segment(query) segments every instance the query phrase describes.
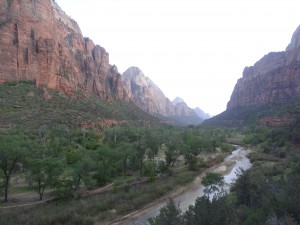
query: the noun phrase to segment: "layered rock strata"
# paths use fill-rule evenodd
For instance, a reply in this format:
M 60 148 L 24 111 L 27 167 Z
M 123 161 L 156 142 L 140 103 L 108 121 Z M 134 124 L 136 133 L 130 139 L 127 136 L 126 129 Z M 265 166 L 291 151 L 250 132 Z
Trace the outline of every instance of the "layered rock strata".
M 272 52 L 266 55 L 251 67 L 246 67 L 243 72 L 243 77 L 238 80 L 235 86 L 232 94 L 230 100 L 227 105 L 227 109 L 246 106 L 257 105 L 263 105 L 271 103 L 283 103 L 300 96 L 300 25 L 293 35 L 291 42 L 284 52 Z
M 123 91 L 121 76 L 118 72 L 117 67 L 109 64 L 109 55 L 103 47 L 94 44 L 89 38 L 84 38 L 77 23 L 65 14 L 63 10 L 52 0 L 0 0 L 0 83 L 15 80 L 32 80 L 36 82 L 36 85 L 53 89 L 59 89 L 71 94 L 79 90 L 89 93 L 93 92 L 105 99 L 126 99 L 126 95 Z

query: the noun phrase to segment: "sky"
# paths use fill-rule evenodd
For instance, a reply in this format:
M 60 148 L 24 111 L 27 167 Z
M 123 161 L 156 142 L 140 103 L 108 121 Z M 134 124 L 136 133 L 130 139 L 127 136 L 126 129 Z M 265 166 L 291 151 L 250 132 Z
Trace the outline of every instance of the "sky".
M 78 23 L 84 36 L 92 39 L 94 43 L 104 47 L 109 54 L 111 65 L 115 64 L 121 74 L 131 66 L 139 67 L 164 93 L 171 100 L 178 96 L 184 99 L 191 108 L 199 107 L 207 113 L 216 115 L 226 110 L 226 106 L 237 80 L 242 77 L 243 69 L 247 66 L 251 66 L 266 54 L 273 51 L 284 51 L 291 39 L 293 33 L 300 24 L 300 0 L 294 0 L 56 0 L 62 9 L 73 19 Z

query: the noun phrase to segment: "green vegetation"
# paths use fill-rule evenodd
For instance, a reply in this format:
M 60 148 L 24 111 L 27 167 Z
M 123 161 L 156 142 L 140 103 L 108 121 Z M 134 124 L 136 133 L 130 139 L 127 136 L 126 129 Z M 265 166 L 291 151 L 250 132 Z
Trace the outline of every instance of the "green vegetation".
M 11 132 L 6 134 L 2 134 L 0 137 L 0 163 L 1 175 L 3 176 L 4 196 L 4 201 L 7 202 L 8 200 L 8 189 L 11 176 L 18 163 L 23 161 L 28 151 L 29 146 L 28 144 L 27 137 L 23 135 L 24 134 L 19 135 L 14 132 Z
M 247 171 L 241 171 L 229 195 L 224 193 L 221 187 L 224 180 L 218 175 L 209 172 L 202 182 L 206 188 L 206 195 L 200 198 L 183 215 L 172 200 L 162 211 L 159 216 L 151 220 L 151 224 L 196 224 L 260 224 L 264 225 L 283 224 L 299 225 L 300 197 L 300 160 L 299 117 L 297 103 L 290 103 L 285 107 L 277 105 L 271 112 L 278 117 L 290 115 L 292 122 L 276 127 L 259 125 L 254 121 L 261 118 L 259 112 L 254 109 L 250 125 L 228 129 L 224 128 L 199 126 L 177 127 L 168 125 L 127 103 L 119 102 L 109 103 L 100 99 L 96 96 L 86 96 L 78 91 L 75 96 L 71 97 L 59 91 L 36 88 L 31 81 L 18 81 L 0 85 L 0 192 L 1 200 L 0 207 L 28 203 L 22 197 L 33 194 L 36 198 L 30 201 L 35 203 L 43 199 L 49 200 L 50 196 L 54 197 L 55 201 L 33 207 L 28 206 L 11 209 L 0 209 L 0 224 L 93 224 L 111 221 L 140 208 L 146 204 L 171 192 L 178 187 L 189 183 L 204 169 L 222 161 L 233 148 L 227 143 L 241 143 L 255 150 L 249 155 L 254 167 Z M 207 160 L 201 156 L 213 153 L 217 155 L 213 160 Z M 261 115 L 269 111 L 261 111 Z
M 204 187 L 205 187 L 204 190 L 205 196 L 206 194 L 209 199 L 210 195 L 216 192 L 218 193 L 220 190 L 220 189 L 224 184 L 224 180 L 222 176 L 220 174 L 208 172 L 204 178 L 203 178 L 201 182 Z
M 284 104 L 271 104 L 256 106 L 240 107 L 232 109 L 227 110 L 224 112 L 208 120 L 204 121 L 203 125 L 208 126 L 220 126 L 233 127 L 231 128 L 238 127 L 244 127 L 253 125 L 254 126 L 258 124 L 263 124 L 263 119 L 268 118 L 282 119 L 286 121 L 289 125 L 299 125 L 300 115 L 300 98 L 293 98 L 288 102 Z
M 160 209 L 160 213 L 157 217 L 151 218 L 149 220 L 150 225 L 168 225 L 170 224 L 175 225 L 179 225 L 183 224 L 183 221 L 180 215 L 181 213 L 181 212 L 178 206 L 177 207 L 172 199 L 170 199 L 165 207 L 164 207 Z
M 227 225 L 236 224 L 233 208 L 233 203 L 223 190 L 223 178 L 218 174 L 212 173 L 208 173 L 204 178 L 202 182 L 205 187 L 207 191 L 207 195 L 197 198 L 195 205 L 191 205 L 187 211 L 181 214 L 180 210 L 171 199 L 166 206 L 161 209 L 159 215 L 153 218 L 148 219 L 151 225 L 166 225 L 170 224 L 191 225 Z M 210 199 L 209 193 L 210 195 L 214 191 L 214 196 Z
M 235 131 L 240 133 L 239 137 L 243 137 L 242 143 L 254 149 L 249 156 L 254 166 L 250 170 L 246 171 L 241 170 L 235 183 L 232 187 L 231 193 L 226 195 L 216 188 L 211 188 L 220 181 L 222 184 L 222 179 L 214 174 L 209 174 L 202 180 L 202 184 L 206 185 L 207 193 L 213 192 L 213 189 L 218 192 L 211 201 L 208 194 L 197 199 L 195 206 L 190 206 L 189 210 L 184 213 L 174 209 L 175 205 L 168 205 L 162 209 L 159 215 L 151 220 L 152 225 L 168 224 L 163 221 L 170 221 L 175 218 L 182 224 L 187 224 L 191 225 L 196 224 L 210 224 L 214 225 L 223 224 L 233 224 L 250 225 L 254 224 L 263 225 L 295 225 L 299 224 L 300 220 L 299 214 L 300 210 L 300 156 L 299 125 L 296 120 L 295 122 L 287 125 L 275 127 L 254 125 L 232 129 L 232 135 Z M 233 136 L 229 136 L 226 140 L 238 141 Z M 162 220 L 160 219 L 166 217 L 166 219 Z
M 57 200 L 46 205 L 41 204 L 36 207 L 24 207 L 1 210 L 0 224 L 91 224 L 111 220 L 137 209 L 154 200 L 172 191 L 179 186 L 188 184 L 199 172 L 223 159 L 223 153 L 219 151 L 217 159 L 207 161 L 199 157 L 200 153 L 205 154 L 216 153 L 217 147 L 227 152 L 229 147 L 225 144 L 228 131 L 216 128 L 206 129 L 194 126 L 186 127 L 176 127 L 168 125 L 127 103 L 118 102 L 108 103 L 95 96 L 87 97 L 80 93 L 72 97 L 58 91 L 35 87 L 31 81 L 19 81 L 2 84 L 0 90 L 1 101 L 0 110 L 0 167 L 0 180 L 3 184 L 0 189 L 0 195 L 6 203 L 0 203 L 0 207 L 29 203 L 20 196 L 32 195 L 35 191 L 36 199 L 29 201 L 34 203 L 40 200 L 49 200 L 49 194 Z M 77 216 L 70 220 L 70 214 Z M 18 184 L 15 180 L 21 180 Z
M 1 85 L 0 92 L 1 99 L 0 110 L 0 129 L 10 128 L 16 126 L 29 132 L 37 130 L 44 126 L 51 129 L 60 126 L 71 128 L 77 128 L 84 124 L 88 126 L 102 127 L 101 122 L 112 119 L 120 123 L 133 124 L 143 126 L 149 124 L 155 124 L 160 123 L 160 121 L 146 113 L 129 103 L 119 101 L 110 104 L 94 95 L 88 97 L 81 93 L 76 93 L 76 97 L 71 97 L 62 92 L 55 90 L 49 90 L 42 88 L 36 88 L 32 81 L 16 81 L 7 83 Z

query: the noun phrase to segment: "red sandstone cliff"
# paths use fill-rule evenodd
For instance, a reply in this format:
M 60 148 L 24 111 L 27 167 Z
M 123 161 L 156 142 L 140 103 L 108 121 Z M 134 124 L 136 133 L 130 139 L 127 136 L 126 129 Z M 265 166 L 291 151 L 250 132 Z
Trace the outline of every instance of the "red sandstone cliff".
M 253 66 L 244 68 L 243 77 L 238 80 L 230 99 L 227 105 L 227 109 L 235 108 L 241 106 L 262 105 L 270 103 L 284 103 L 295 97 L 300 97 L 300 25 L 293 35 L 291 42 L 285 52 L 273 52 L 266 55 Z
M 52 0 L 0 0 L 0 83 L 13 80 L 31 80 L 35 81 L 37 86 L 41 86 L 54 89 L 60 89 L 71 94 L 75 91 L 80 89 L 87 93 L 93 92 L 106 99 L 122 99 L 126 98 L 123 88 L 121 76 L 118 72 L 117 67 L 109 65 L 109 55 L 104 48 L 94 44 L 92 40 L 84 38 L 77 23 L 66 15 L 58 5 Z
M 127 71 L 128 75 L 124 82 L 116 66 L 109 65 L 109 55 L 103 47 L 94 44 L 92 40 L 83 36 L 77 23 L 65 14 L 65 13 L 55 2 L 55 0 L 0 0 L 0 84 L 7 81 L 24 80 L 34 80 L 37 86 L 61 90 L 70 95 L 74 95 L 78 90 L 88 94 L 95 93 L 104 99 L 110 100 L 115 99 L 132 101 L 146 112 L 166 116 L 196 116 L 195 112 L 184 103 L 174 105 L 150 79 L 145 77 L 138 68 L 132 68 Z

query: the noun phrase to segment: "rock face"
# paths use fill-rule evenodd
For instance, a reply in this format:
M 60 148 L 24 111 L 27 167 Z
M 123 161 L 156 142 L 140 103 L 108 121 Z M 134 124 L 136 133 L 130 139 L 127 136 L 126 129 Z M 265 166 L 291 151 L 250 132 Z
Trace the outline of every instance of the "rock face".
M 103 47 L 94 44 L 92 40 L 83 36 L 77 23 L 65 14 L 65 12 L 56 4 L 55 0 L 0 0 L 0 84 L 7 81 L 26 80 L 32 80 L 40 87 L 61 90 L 71 96 L 76 94 L 79 91 L 85 94 L 96 93 L 99 97 L 109 101 L 114 100 L 121 100 L 132 101 L 145 111 L 151 114 L 157 114 L 165 116 L 196 116 L 195 112 L 187 106 L 185 102 L 180 102 L 173 104 L 154 83 L 141 72 L 138 68 L 134 67 L 128 69 L 123 76 L 120 75 L 116 66 L 109 64 L 109 55 Z
M 93 92 L 105 99 L 126 99 L 126 95 L 123 91 L 122 81 L 121 76 L 118 72 L 117 67 L 109 64 L 109 55 L 104 48 L 94 44 L 89 38 L 84 38 L 77 23 L 66 15 L 54 0 L 0 0 L 0 84 L 6 81 L 19 80 L 34 80 L 38 86 L 54 89 L 59 89 L 71 94 L 75 91 L 82 90 L 87 93 Z
M 284 103 L 296 97 L 300 97 L 300 25 L 293 35 L 291 42 L 284 52 L 273 52 L 266 55 L 253 66 L 244 68 L 243 77 L 238 80 L 230 99 L 227 105 L 227 109 L 230 109 L 243 106 L 259 105 L 263 105 L 271 103 Z
M 130 99 L 138 106 L 145 111 L 151 114 L 157 114 L 165 116 L 196 116 L 195 112 L 190 108 L 187 105 L 183 100 L 174 100 L 173 103 L 168 99 L 156 84 L 147 77 L 144 74 L 139 68 L 135 67 L 131 67 L 122 74 L 123 83 L 125 91 Z
M 172 102 L 174 109 L 175 115 L 179 115 L 192 116 L 197 116 L 197 115 L 194 111 L 194 110 L 189 107 L 185 102 L 184 100 L 179 97 L 176 97 Z
M 211 118 L 211 116 L 210 115 L 206 113 L 198 107 L 194 109 L 194 111 L 197 115 L 198 117 L 203 119 L 204 120 Z

